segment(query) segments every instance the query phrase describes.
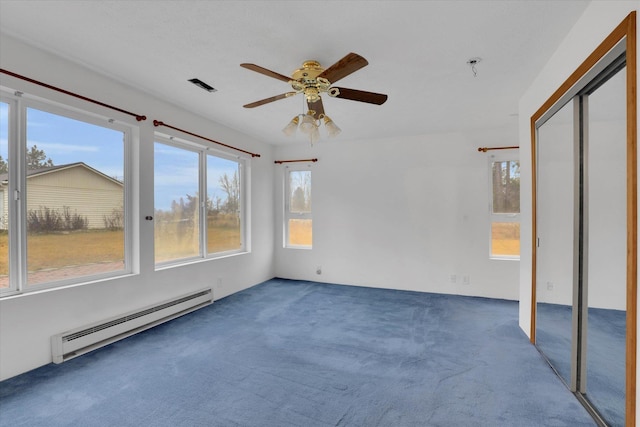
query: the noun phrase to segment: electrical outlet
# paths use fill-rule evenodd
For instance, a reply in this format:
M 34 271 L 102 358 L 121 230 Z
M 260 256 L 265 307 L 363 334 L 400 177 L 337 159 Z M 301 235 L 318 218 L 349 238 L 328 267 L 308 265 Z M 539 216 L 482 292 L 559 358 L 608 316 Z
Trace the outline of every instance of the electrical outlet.
M 222 278 L 218 277 L 216 281 L 216 284 L 215 289 L 217 290 L 221 290 L 223 285 L 223 281 Z
M 470 285 L 470 277 L 469 275 L 465 275 L 464 277 L 463 275 L 463 284 L 466 285 Z
M 546 287 L 547 285 L 547 290 L 549 291 L 553 291 L 554 289 L 554 284 L 551 282 L 547 282 Z
M 450 283 L 456 283 L 457 281 L 457 275 L 453 274 L 451 275 L 450 276 Z

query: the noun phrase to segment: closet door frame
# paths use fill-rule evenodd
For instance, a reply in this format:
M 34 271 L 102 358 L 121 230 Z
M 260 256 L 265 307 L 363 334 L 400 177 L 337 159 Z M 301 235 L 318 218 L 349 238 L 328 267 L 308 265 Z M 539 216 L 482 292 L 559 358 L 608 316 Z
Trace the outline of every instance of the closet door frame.
M 613 59 L 622 53 L 626 55 L 626 107 L 627 119 L 626 128 L 627 150 L 626 154 L 627 216 L 626 302 L 626 382 L 625 423 L 629 426 L 636 426 L 636 376 L 637 298 L 637 141 L 636 34 L 636 11 L 629 14 L 532 116 L 530 122 L 531 129 L 532 171 L 532 249 L 531 322 L 530 338 L 532 343 L 536 344 L 536 317 L 537 299 L 536 295 L 537 271 L 537 163 L 537 129 L 543 123 L 568 101 L 576 96 L 583 88 L 576 85 L 580 81 L 587 83 L 602 71 L 607 64 L 603 59 Z

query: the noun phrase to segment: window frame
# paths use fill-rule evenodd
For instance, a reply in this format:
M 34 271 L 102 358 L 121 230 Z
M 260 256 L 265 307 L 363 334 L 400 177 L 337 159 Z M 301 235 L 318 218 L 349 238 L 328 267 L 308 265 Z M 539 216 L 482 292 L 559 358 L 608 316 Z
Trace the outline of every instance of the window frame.
M 240 248 L 216 252 L 209 252 L 208 247 L 209 240 L 208 225 L 208 219 L 206 209 L 206 197 L 202 207 L 202 222 L 206 225 L 203 229 L 204 236 L 203 241 L 203 252 L 205 258 L 214 259 L 236 254 L 245 253 L 249 252 L 247 241 L 247 210 L 248 200 L 247 195 L 249 192 L 247 175 L 248 173 L 248 158 L 240 156 L 233 156 L 227 153 L 207 147 L 206 146 L 204 156 L 203 174 L 202 183 L 203 187 L 200 191 L 208 197 L 207 178 L 208 180 L 208 156 L 212 156 L 238 163 L 238 177 L 240 193 L 238 203 L 239 203 L 238 212 L 240 223 Z
M 217 252 L 208 252 L 208 229 L 206 207 L 206 201 L 199 200 L 199 216 L 198 220 L 199 228 L 199 253 L 194 256 L 158 262 L 154 259 L 154 267 L 156 271 L 192 263 L 223 258 L 243 254 L 250 252 L 248 242 L 248 212 L 247 208 L 249 197 L 248 177 L 250 166 L 250 158 L 243 156 L 231 154 L 214 148 L 208 145 L 181 138 L 171 134 L 154 132 L 154 146 L 158 143 L 193 152 L 198 153 L 198 193 L 207 195 L 207 188 L 208 156 L 212 156 L 238 163 L 238 176 L 240 188 L 239 206 L 240 228 L 240 235 L 241 241 L 240 248 Z M 155 212 L 155 199 L 154 201 L 154 214 Z
M 284 210 L 283 217 L 283 247 L 289 249 L 304 249 L 309 250 L 313 249 L 313 237 L 310 245 L 299 245 L 289 244 L 290 238 L 289 221 L 292 219 L 296 219 L 311 220 L 312 228 L 313 231 L 313 196 L 311 196 L 312 203 L 310 212 L 306 213 L 295 213 L 290 211 L 290 196 L 291 192 L 290 183 L 290 172 L 309 172 L 311 175 L 311 189 L 310 194 L 313 195 L 313 174 L 311 164 L 306 165 L 285 166 L 284 171 L 284 201 L 283 206 Z
M 520 254 L 516 255 L 494 254 L 492 248 L 493 238 L 492 234 L 493 228 L 493 224 L 498 223 L 516 223 L 521 224 L 521 213 L 495 213 L 493 207 L 494 194 L 493 177 L 493 165 L 497 162 L 506 162 L 508 161 L 520 163 L 519 155 L 511 150 L 506 150 L 506 152 L 490 155 L 488 159 L 489 183 L 489 189 L 488 193 L 489 197 L 489 224 L 488 231 L 489 253 L 489 258 L 492 260 L 505 260 L 520 261 Z
M 135 231 L 134 214 L 135 206 L 133 199 L 137 182 L 134 178 L 132 159 L 134 158 L 134 142 L 138 137 L 137 128 L 133 125 L 96 112 L 88 104 L 81 107 L 68 105 L 38 96 L 2 87 L 0 91 L 0 101 L 9 104 L 8 123 L 9 182 L 8 187 L 8 226 L 9 287 L 0 289 L 0 298 L 80 285 L 132 275 L 135 270 L 133 252 Z M 27 246 L 27 200 L 29 196 L 27 189 L 27 174 L 26 161 L 28 114 L 28 108 L 73 120 L 123 133 L 123 232 L 124 268 L 120 270 L 74 277 L 28 285 Z

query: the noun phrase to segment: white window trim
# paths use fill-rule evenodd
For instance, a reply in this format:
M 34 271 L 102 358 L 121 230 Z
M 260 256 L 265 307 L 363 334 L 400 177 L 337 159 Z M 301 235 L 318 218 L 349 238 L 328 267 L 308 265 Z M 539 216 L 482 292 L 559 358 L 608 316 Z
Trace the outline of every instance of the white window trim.
M 520 217 L 521 213 L 493 213 L 493 162 L 516 161 L 520 162 L 519 154 L 515 150 L 517 149 L 501 151 L 501 153 L 491 154 L 488 159 L 489 183 L 489 206 L 489 223 L 488 230 L 489 258 L 492 260 L 503 260 L 520 261 L 520 255 L 496 255 L 492 253 L 492 227 L 493 223 L 521 223 Z
M 302 249 L 311 250 L 313 247 L 313 241 L 311 245 L 295 245 L 289 244 L 289 219 L 304 219 L 311 220 L 313 225 L 313 196 L 312 198 L 311 213 L 294 213 L 290 211 L 290 181 L 289 176 L 290 172 L 305 171 L 312 172 L 312 164 L 293 166 L 287 165 L 284 169 L 284 201 L 283 205 L 284 209 L 283 216 L 283 247 L 287 249 Z M 313 194 L 313 172 L 312 175 L 311 194 Z
M 137 235 L 137 224 L 134 220 L 134 211 L 138 206 L 133 203 L 133 194 L 137 191 L 137 180 L 134 179 L 132 160 L 134 157 L 134 139 L 137 138 L 138 133 L 136 128 L 127 122 L 116 120 L 96 112 L 92 105 L 87 104 L 84 109 L 3 87 L 0 88 L 0 100 L 9 104 L 9 154 L 12 163 L 9 168 L 9 205 L 8 205 L 9 224 L 9 288 L 0 289 L 0 297 L 16 296 L 92 283 L 131 275 L 140 268 L 134 266 L 133 247 L 138 246 L 133 236 Z M 27 233 L 26 233 L 26 199 L 29 195 L 26 193 L 26 170 L 24 166 L 27 142 L 26 128 L 27 127 L 27 108 L 40 110 L 52 114 L 122 132 L 124 136 L 123 140 L 123 173 L 124 173 L 123 208 L 124 209 L 124 270 L 82 276 L 30 285 L 27 283 L 27 252 L 26 251 Z M 14 196 L 27 194 L 27 197 L 20 197 L 16 201 Z

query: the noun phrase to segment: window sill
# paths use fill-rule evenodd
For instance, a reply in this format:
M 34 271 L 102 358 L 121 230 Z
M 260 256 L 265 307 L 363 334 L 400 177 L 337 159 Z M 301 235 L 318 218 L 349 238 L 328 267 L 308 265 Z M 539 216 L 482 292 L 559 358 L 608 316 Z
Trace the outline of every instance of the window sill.
M 86 281 L 81 282 L 58 285 L 53 284 L 49 286 L 28 290 L 10 292 L 0 295 L 0 301 L 4 301 L 19 298 L 46 293 L 54 291 L 64 290 L 82 286 L 115 280 L 124 279 L 138 275 L 138 273 L 125 273 L 117 275 L 111 275 L 107 277 L 102 277 L 90 279 Z
M 223 253 L 217 256 L 212 256 L 204 258 L 193 258 L 185 259 L 174 262 L 170 262 L 163 264 L 156 265 L 154 271 L 160 271 L 178 267 L 192 265 L 201 263 L 206 262 L 228 258 L 249 254 L 249 251 L 242 250 L 237 252 L 227 253 Z
M 520 257 L 516 257 L 500 256 L 490 256 L 489 260 L 506 261 L 520 261 Z

